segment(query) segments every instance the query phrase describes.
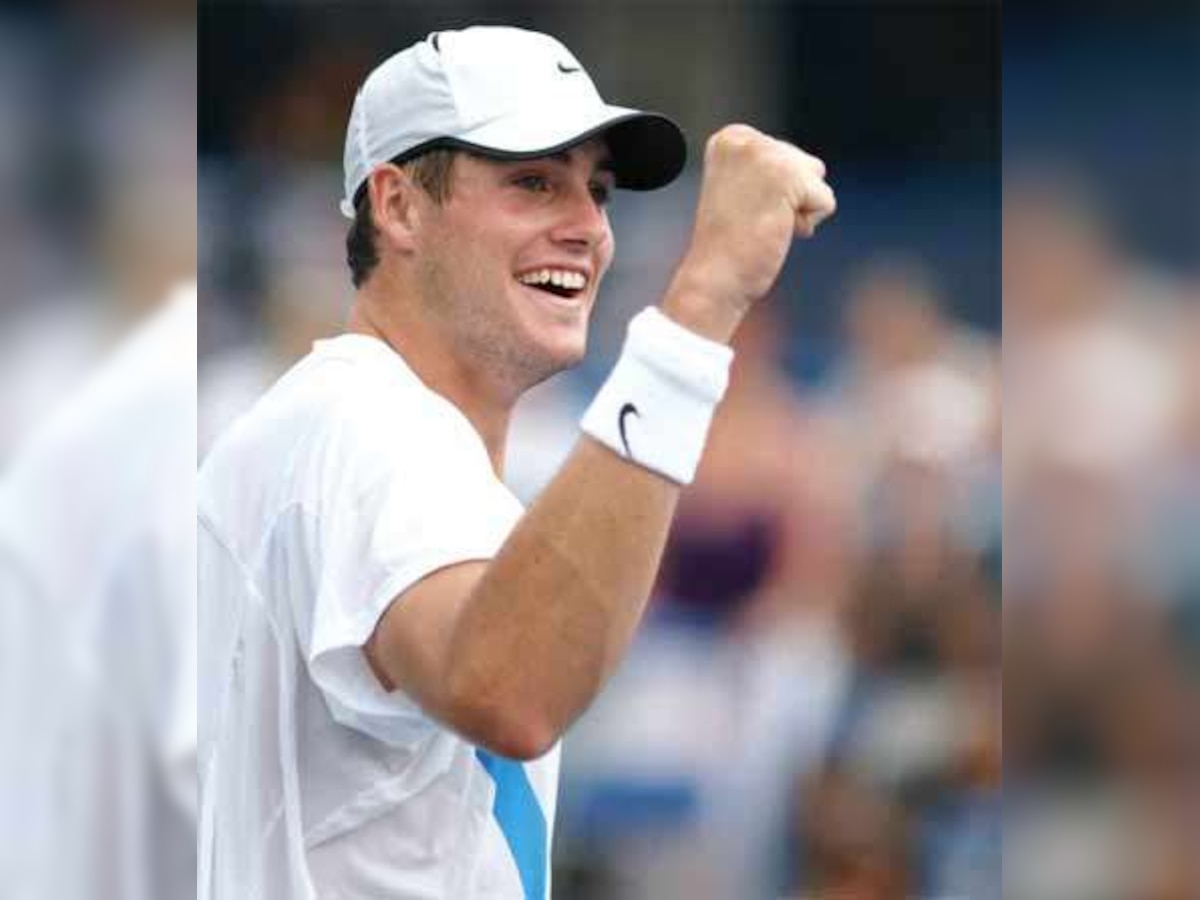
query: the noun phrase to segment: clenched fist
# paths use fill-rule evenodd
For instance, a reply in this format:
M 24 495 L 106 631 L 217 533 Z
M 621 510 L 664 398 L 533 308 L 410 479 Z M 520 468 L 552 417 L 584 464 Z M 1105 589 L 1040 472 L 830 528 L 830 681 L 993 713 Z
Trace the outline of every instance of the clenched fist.
M 836 210 L 836 199 L 825 179 L 826 167 L 820 159 L 745 125 L 730 125 L 713 134 L 706 146 L 702 184 L 691 241 L 662 305 L 665 312 L 685 325 L 716 340 L 727 340 L 751 306 L 768 292 L 778 276 L 794 236 L 811 237 L 818 225 Z

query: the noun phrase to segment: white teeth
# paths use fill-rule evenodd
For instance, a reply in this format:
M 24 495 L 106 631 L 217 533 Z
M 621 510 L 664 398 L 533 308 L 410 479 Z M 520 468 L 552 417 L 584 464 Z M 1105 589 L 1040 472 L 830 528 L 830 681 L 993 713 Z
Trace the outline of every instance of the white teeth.
M 540 285 L 551 284 L 558 287 L 573 290 L 582 290 L 586 284 L 586 278 L 583 274 L 567 270 L 549 269 L 542 269 L 525 273 L 517 277 L 523 284 L 534 285 Z

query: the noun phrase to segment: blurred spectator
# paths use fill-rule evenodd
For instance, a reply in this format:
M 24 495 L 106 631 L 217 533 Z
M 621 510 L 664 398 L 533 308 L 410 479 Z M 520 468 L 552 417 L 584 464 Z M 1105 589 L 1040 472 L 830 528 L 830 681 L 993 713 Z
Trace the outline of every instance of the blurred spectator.
M 0 766 L 0 883 L 6 896 L 36 900 L 171 900 L 194 895 L 196 788 L 196 639 L 194 515 L 196 294 L 194 285 L 185 287 L 23 443 L 0 487 L 0 606 L 6 651 L 0 658 L 1 744 Z
M 986 338 L 948 316 L 943 306 L 933 273 L 914 259 L 896 257 L 867 260 L 851 272 L 844 309 L 845 354 L 821 388 L 825 413 L 839 431 L 845 452 L 853 455 L 858 491 L 864 491 L 877 477 L 886 457 L 897 455 L 959 466 L 973 465 L 985 449 L 989 428 L 997 416 L 995 387 L 996 354 Z
M 845 594 L 851 473 L 823 426 L 806 410 L 784 370 L 786 325 L 778 305 L 760 305 L 738 331 L 733 346 L 737 354 L 727 395 L 714 420 L 697 480 L 681 499 L 674 528 L 661 567 L 656 592 L 660 609 L 696 616 L 704 624 L 769 629 L 788 616 L 836 608 Z
M 828 769 L 806 786 L 799 827 L 800 844 L 805 848 L 806 888 L 796 896 L 797 900 L 831 898 L 851 900 L 909 900 L 915 892 L 912 835 L 902 813 L 885 794 L 874 792 L 834 769 Z
M 876 890 L 912 892 L 908 896 L 999 897 L 999 822 L 1000 748 L 998 587 L 985 577 L 979 556 L 956 529 L 954 484 L 946 467 L 899 459 L 886 463 L 866 512 L 873 521 L 886 524 L 862 550 L 853 597 L 847 608 L 846 626 L 855 661 L 853 678 L 824 770 L 801 791 L 801 804 L 818 803 L 801 832 L 799 881 L 819 897 L 821 849 L 853 834 L 842 834 L 837 820 L 824 817 L 819 808 L 831 779 L 864 798 L 861 803 L 891 810 L 884 818 L 902 821 L 907 839 L 896 839 L 893 825 L 881 859 L 893 865 Z
M 1115 246 L 1095 203 L 1071 177 L 1039 175 L 1026 182 L 1014 175 L 1014 185 L 1006 193 L 1004 219 L 1004 300 L 1008 341 L 1005 362 L 1011 424 L 1005 450 L 1006 489 L 1016 490 L 1027 472 L 1044 460 L 1071 467 L 1101 470 L 1115 478 L 1128 478 L 1163 461 L 1179 406 L 1179 376 L 1168 338 L 1177 326 L 1177 300 L 1172 291 L 1136 269 Z

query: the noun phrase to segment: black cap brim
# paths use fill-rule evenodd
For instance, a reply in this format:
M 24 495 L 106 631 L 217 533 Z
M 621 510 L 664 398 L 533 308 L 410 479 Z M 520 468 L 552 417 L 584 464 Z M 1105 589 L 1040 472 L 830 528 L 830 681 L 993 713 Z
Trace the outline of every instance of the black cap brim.
M 686 140 L 680 127 L 670 119 L 658 113 L 628 111 L 605 120 L 558 143 L 526 150 L 505 149 L 467 139 L 444 137 L 433 139 L 413 148 L 391 161 L 400 163 L 433 149 L 442 148 L 462 149 L 490 158 L 506 160 L 532 159 L 561 152 L 597 136 L 604 136 L 609 148 L 617 187 L 637 191 L 648 191 L 666 186 L 677 178 L 686 164 L 687 154 Z

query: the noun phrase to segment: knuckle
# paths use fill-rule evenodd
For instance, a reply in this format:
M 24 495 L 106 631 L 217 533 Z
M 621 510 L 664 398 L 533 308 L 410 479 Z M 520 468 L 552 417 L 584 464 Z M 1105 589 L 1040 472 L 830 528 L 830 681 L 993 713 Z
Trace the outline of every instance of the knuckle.
M 827 167 L 824 161 L 818 157 L 808 154 L 804 154 L 820 178 L 824 178 L 827 173 Z
M 773 178 L 782 182 L 791 182 L 796 178 L 797 174 L 792 160 L 786 152 L 782 152 L 782 147 L 774 146 L 765 150 L 761 157 L 763 167 Z
M 740 151 L 753 144 L 760 134 L 748 125 L 740 124 L 732 124 L 723 127 L 709 137 L 706 147 L 706 155 L 722 155 L 726 153 Z
M 759 136 L 759 132 L 750 126 L 743 123 L 733 123 L 722 128 L 718 134 L 724 135 L 727 139 L 736 144 L 751 142 Z
M 835 208 L 837 203 L 835 191 L 823 180 L 818 180 L 816 184 L 816 190 L 820 198 L 825 206 L 831 209 Z

